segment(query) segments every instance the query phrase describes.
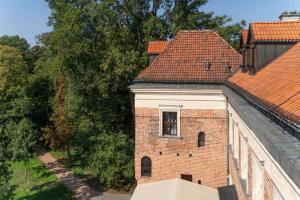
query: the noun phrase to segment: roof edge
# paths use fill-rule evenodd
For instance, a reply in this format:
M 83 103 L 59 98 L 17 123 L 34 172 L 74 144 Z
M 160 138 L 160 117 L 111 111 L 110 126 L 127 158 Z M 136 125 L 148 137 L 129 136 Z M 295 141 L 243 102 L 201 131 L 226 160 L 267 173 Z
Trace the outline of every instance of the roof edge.
M 225 84 L 227 86 L 242 97 L 251 105 L 258 110 L 264 115 L 273 121 L 277 124 L 282 128 L 284 129 L 294 137 L 300 140 L 300 125 L 296 122 L 286 118 L 279 113 L 273 110 L 262 102 L 260 101 L 254 96 L 250 93 L 249 92 L 233 83 L 226 81 Z

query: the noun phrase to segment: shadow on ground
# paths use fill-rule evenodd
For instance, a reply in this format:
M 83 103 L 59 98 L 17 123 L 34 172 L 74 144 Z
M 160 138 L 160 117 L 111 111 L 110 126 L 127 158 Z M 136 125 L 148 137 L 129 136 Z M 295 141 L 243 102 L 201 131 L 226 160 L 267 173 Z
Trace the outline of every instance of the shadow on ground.
M 58 183 L 54 181 L 49 183 L 36 186 L 31 189 L 32 193 L 29 195 L 24 196 L 20 198 L 16 198 L 19 200 L 71 200 L 75 199 L 73 196 L 72 192 L 69 191 L 62 183 Z

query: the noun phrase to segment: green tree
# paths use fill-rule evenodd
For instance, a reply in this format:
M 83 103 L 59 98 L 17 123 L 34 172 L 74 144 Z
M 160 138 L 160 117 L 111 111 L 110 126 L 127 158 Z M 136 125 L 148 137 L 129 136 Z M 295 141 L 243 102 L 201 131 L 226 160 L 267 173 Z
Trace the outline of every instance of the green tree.
M 0 200 L 8 200 L 13 198 L 15 186 L 10 183 L 11 173 L 10 168 L 9 170 L 10 165 L 10 161 L 11 155 L 9 149 L 10 140 L 11 140 L 7 132 L 3 126 L 0 126 Z
M 20 54 L 24 56 L 27 52 L 29 50 L 30 46 L 26 40 L 27 39 L 21 38 L 18 36 L 11 36 L 5 35 L 0 37 L 0 45 L 2 45 L 14 47 L 19 50 Z
M 26 68 L 26 65 L 24 61 L 22 56 L 17 49 L 12 47 L 0 45 L 0 78 L 1 76 L 0 85 L 0 92 L 11 87 L 11 86 L 15 86 L 21 84 L 23 84 L 25 79 L 26 73 L 24 72 Z
M 20 54 L 22 55 L 24 60 L 27 65 L 27 72 L 31 73 L 31 75 L 34 71 L 36 64 L 35 62 L 37 61 L 43 52 L 44 48 L 38 45 L 36 45 L 30 48 L 30 46 L 26 40 L 26 39 L 20 37 L 16 35 L 17 36 L 11 36 L 5 35 L 0 37 L 0 45 L 3 45 L 13 47 L 19 50 Z
M 100 153 L 96 153 L 96 149 L 107 152 L 95 142 L 99 139 L 100 143 L 107 133 L 115 134 L 122 133 L 128 137 L 128 148 L 124 149 L 131 158 L 133 153 L 133 118 L 128 87 L 134 78 L 147 64 L 147 57 L 146 50 L 149 40 L 166 39 L 175 35 L 179 31 L 185 29 L 213 29 L 219 31 L 230 42 L 234 42 L 238 39 L 235 35 L 238 29 L 234 26 L 226 29 L 231 19 L 226 16 L 216 16 L 211 12 L 207 13 L 200 11 L 201 7 L 206 4 L 207 0 L 164 0 L 160 1 L 148 0 L 134 0 L 118 1 L 106 0 L 102 1 L 80 0 L 76 1 L 54 0 L 47 0 L 52 13 L 49 19 L 49 25 L 53 27 L 53 31 L 42 36 L 42 42 L 50 59 L 44 59 L 59 75 L 63 74 L 67 84 L 65 91 L 66 95 L 62 106 L 54 107 L 54 113 L 60 113 L 63 107 L 65 119 L 71 127 L 74 135 L 72 143 L 74 148 L 78 150 L 83 166 L 94 166 L 98 157 L 103 163 L 110 162 L 111 168 L 102 168 L 102 173 L 96 173 L 103 182 L 112 186 L 114 180 L 107 180 L 107 174 L 111 174 L 112 168 L 119 166 L 116 160 L 111 160 Z M 113 187 L 118 187 L 128 181 L 123 182 L 117 177 L 113 175 L 113 179 L 121 184 Z M 112 149 L 117 147 L 117 143 L 110 143 Z M 43 71 L 43 67 L 39 64 L 38 69 Z M 112 141 L 118 138 L 112 136 Z
M 24 88 L 25 97 L 26 97 L 28 102 L 28 106 L 27 110 L 28 110 L 27 116 L 40 130 L 47 126 L 49 123 L 49 119 L 52 113 L 51 102 L 51 100 L 54 94 L 53 86 L 52 82 L 49 77 L 44 75 L 37 74 L 33 76 L 29 79 L 29 80 Z
M 69 122 L 68 123 L 68 118 L 67 113 L 65 107 L 65 99 L 67 86 L 65 78 L 63 76 L 59 76 L 61 77 L 58 77 L 55 83 L 55 89 L 56 91 L 54 99 L 54 104 L 53 109 L 54 111 L 51 117 L 50 116 L 51 125 L 50 125 L 44 129 L 45 135 L 45 139 L 48 145 L 52 147 L 63 149 L 67 149 L 68 155 L 69 159 L 70 158 L 70 154 L 71 142 L 73 137 L 73 133 L 72 128 Z
M 121 189 L 125 186 L 128 186 L 133 183 L 133 179 L 134 175 L 133 170 L 134 163 L 133 162 L 133 150 L 131 147 L 133 144 L 131 139 L 126 134 L 120 133 L 106 133 L 92 138 L 91 143 L 94 143 L 93 148 L 94 153 L 89 157 L 90 168 L 94 173 L 100 177 L 100 182 L 108 187 L 112 188 Z
M 7 125 L 8 132 L 10 132 L 12 136 L 12 140 L 10 145 L 12 152 L 13 156 L 13 160 L 20 161 L 24 162 L 25 170 L 25 174 L 29 183 L 30 179 L 29 168 L 29 163 L 30 159 L 33 155 L 34 151 L 35 146 L 36 147 L 38 139 L 38 133 L 35 128 L 34 125 L 29 119 L 23 118 L 19 123 L 11 122 Z

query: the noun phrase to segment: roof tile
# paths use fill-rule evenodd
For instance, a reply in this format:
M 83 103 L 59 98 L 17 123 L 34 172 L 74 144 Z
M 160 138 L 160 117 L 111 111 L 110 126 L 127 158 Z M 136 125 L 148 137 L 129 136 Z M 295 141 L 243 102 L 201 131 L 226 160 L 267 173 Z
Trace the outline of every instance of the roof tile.
M 215 32 L 206 30 L 207 31 L 185 31 L 179 32 L 175 39 L 171 41 L 165 51 L 158 56 L 148 67 L 139 74 L 135 81 L 156 82 L 222 82 L 230 76 L 225 70 L 226 67 L 231 66 L 232 71 L 236 71 L 238 69 L 241 62 L 241 56 L 222 38 Z M 205 66 L 206 61 L 207 62 L 211 63 L 210 70 L 206 71 Z
M 169 42 L 167 41 L 150 41 L 148 47 L 147 51 L 149 55 L 150 54 L 159 54 L 163 52 L 167 47 Z
M 299 71 L 300 67 L 300 43 L 297 43 L 296 45 L 276 59 L 271 63 L 261 70 L 255 75 L 250 75 L 246 73 L 241 72 L 237 72 L 234 76 L 229 79 L 229 82 L 237 86 L 241 89 L 249 93 L 253 96 L 258 100 L 270 108 L 287 118 L 296 122 L 300 124 L 300 75 Z
M 300 41 L 300 21 L 288 21 L 282 22 L 257 22 L 251 23 L 250 27 L 254 42 L 255 41 Z

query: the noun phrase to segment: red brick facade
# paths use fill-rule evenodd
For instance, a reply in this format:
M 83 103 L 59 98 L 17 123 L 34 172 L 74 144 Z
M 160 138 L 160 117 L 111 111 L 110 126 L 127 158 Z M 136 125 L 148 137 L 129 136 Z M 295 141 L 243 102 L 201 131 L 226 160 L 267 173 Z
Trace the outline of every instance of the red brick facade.
M 269 176 L 265 171 L 264 174 L 264 200 L 272 200 L 273 198 L 273 183 Z
M 151 108 L 135 108 L 135 115 L 136 133 L 135 138 L 135 177 L 139 183 L 149 182 L 173 178 L 180 178 L 181 174 L 191 174 L 194 182 L 198 183 L 199 179 L 202 184 L 208 186 L 216 188 L 220 186 L 226 186 L 226 176 L 227 178 L 226 167 L 226 110 L 202 110 L 192 109 L 194 110 L 181 109 L 180 113 L 181 139 L 177 138 L 165 138 L 159 137 L 159 109 Z M 152 159 L 152 177 L 141 177 L 141 158 L 146 155 Z M 197 147 L 197 136 L 200 131 L 205 132 L 205 147 Z

